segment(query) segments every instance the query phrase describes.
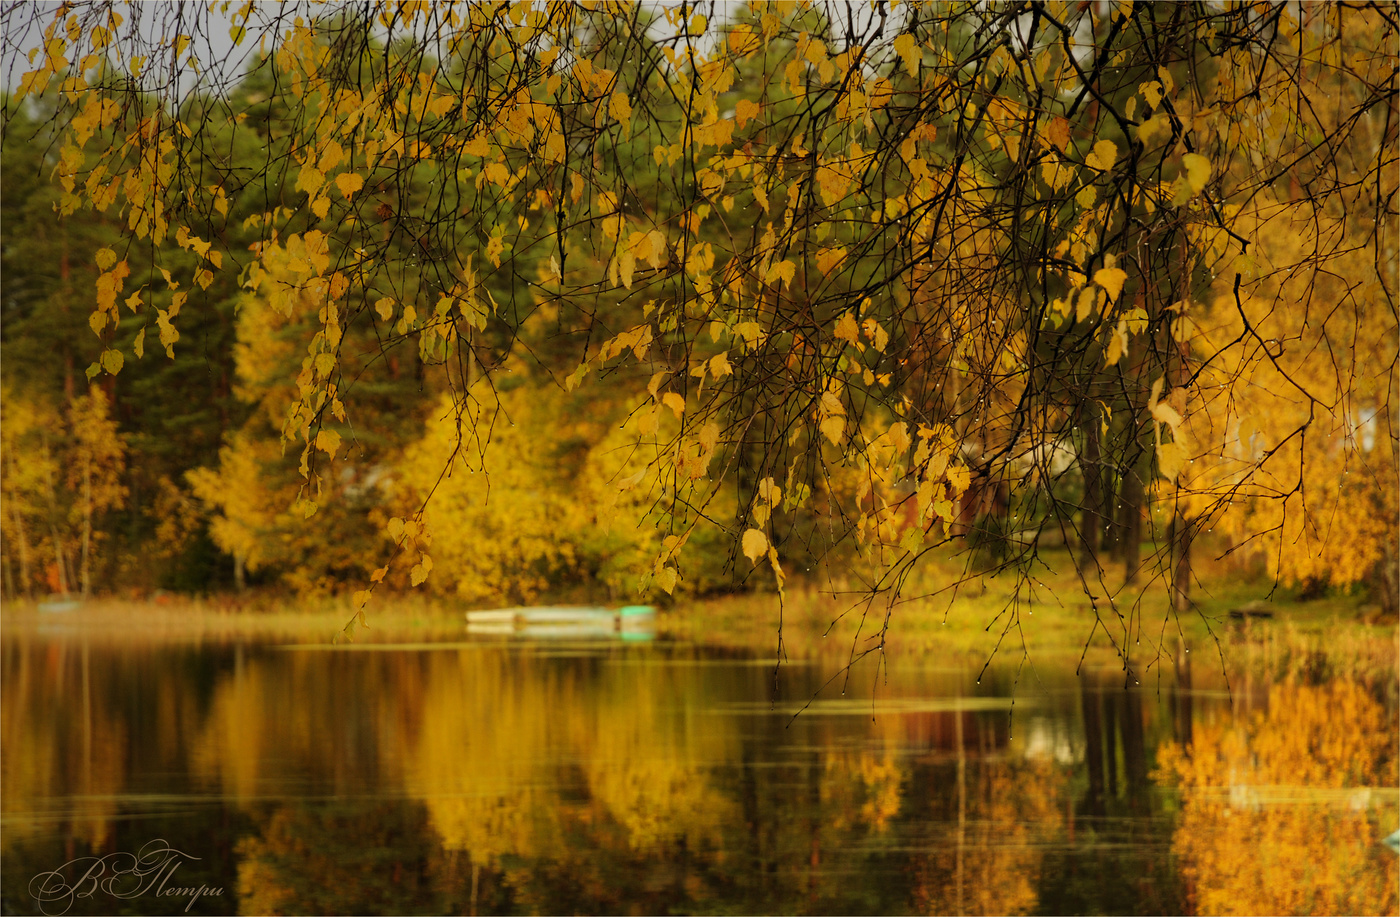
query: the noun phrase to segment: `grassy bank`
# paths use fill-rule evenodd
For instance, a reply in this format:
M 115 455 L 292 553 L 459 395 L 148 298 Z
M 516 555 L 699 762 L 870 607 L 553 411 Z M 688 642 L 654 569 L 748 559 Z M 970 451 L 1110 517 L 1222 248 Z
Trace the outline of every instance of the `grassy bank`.
M 1122 666 L 1122 651 L 1136 671 L 1149 672 L 1158 664 L 1170 669 L 1177 655 L 1189 649 L 1197 666 L 1244 665 L 1280 673 L 1316 671 L 1320 665 L 1368 676 L 1394 672 L 1399 654 L 1395 621 L 1376 621 L 1360 597 L 1334 596 L 1306 601 L 1262 578 L 1251 580 L 1225 568 L 1204 568 L 1191 593 L 1196 609 L 1178 616 L 1170 611 L 1162 576 L 1149 568 L 1133 586 L 1124 586 L 1121 571 L 1111 570 L 1085 584 L 1066 553 L 1046 552 L 1027 578 L 1012 570 L 972 578 L 956 558 L 929 562 L 895 599 L 870 596 L 856 585 L 792 583 L 781 603 L 774 591 L 680 601 L 659 615 L 659 634 L 679 640 L 772 652 L 780 645 L 789 657 L 851 658 L 882 647 L 891 657 L 936 656 L 955 664 L 1073 664 L 1082 659 L 1095 666 Z M 139 601 L 99 600 L 66 612 L 44 612 L 33 602 L 7 602 L 0 623 L 6 633 L 107 640 L 218 641 L 255 639 L 313 643 L 329 641 L 352 617 L 348 597 L 304 599 L 257 594 Z M 368 610 L 369 627 L 354 634 L 358 642 L 399 642 L 464 638 L 463 605 L 411 595 L 376 597 Z M 1271 618 L 1234 619 L 1229 612 L 1248 607 L 1269 611 Z
M 1124 586 L 1122 570 L 1107 570 L 1085 583 L 1067 553 L 1045 553 L 1027 578 L 1012 570 L 972 579 L 956 560 L 930 563 L 899 597 L 875 596 L 838 582 L 820 590 L 810 586 L 790 588 L 780 606 L 777 594 L 754 594 L 682 603 L 664 617 L 666 630 L 683 639 L 740 646 L 777 647 L 780 621 L 783 647 L 791 656 L 853 654 L 881 648 L 893 656 L 938 654 L 968 663 L 993 659 L 1012 666 L 1022 659 L 1062 661 L 1082 658 L 1095 665 L 1122 664 L 1122 652 L 1139 671 L 1171 661 L 1187 649 L 1200 665 L 1219 666 L 1222 660 L 1277 670 L 1297 670 L 1319 665 L 1319 655 L 1350 671 L 1373 673 L 1394 671 L 1400 651 L 1395 620 L 1382 618 L 1359 596 L 1331 596 L 1306 600 L 1264 578 L 1249 579 L 1228 568 L 1206 565 L 1192 586 L 1193 610 L 1179 615 L 1171 611 L 1164 577 L 1157 570 L 1146 569 L 1135 584 Z M 1241 619 L 1230 614 L 1243 608 L 1257 613 Z

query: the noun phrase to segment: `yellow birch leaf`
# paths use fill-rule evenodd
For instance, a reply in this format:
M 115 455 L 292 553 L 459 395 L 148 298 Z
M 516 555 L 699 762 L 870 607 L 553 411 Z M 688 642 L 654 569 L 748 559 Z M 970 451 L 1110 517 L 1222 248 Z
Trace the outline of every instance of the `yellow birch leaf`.
M 388 321 L 392 318 L 394 307 L 394 300 L 391 298 L 382 298 L 377 300 L 374 307 L 381 320 Z
M 1167 424 L 1172 430 L 1175 436 L 1182 420 L 1181 416 L 1174 407 L 1165 401 L 1159 401 L 1151 406 L 1151 413 L 1155 421 Z
M 859 329 L 854 317 L 850 312 L 846 312 L 838 319 L 834 333 L 837 339 L 846 341 L 853 345 L 859 342 Z
M 712 377 L 717 379 L 726 375 L 732 374 L 732 369 L 728 360 L 727 352 L 723 352 L 709 359 L 709 371 Z
M 1165 139 L 1171 136 L 1172 132 L 1171 119 L 1165 111 L 1160 111 L 1136 128 L 1136 133 L 1139 140 L 1145 147 L 1152 148 L 1159 139 Z
M 357 610 L 363 608 L 368 604 L 371 594 L 368 590 L 359 590 L 353 593 L 351 602 L 352 608 Z
M 746 557 L 755 563 L 766 554 L 768 546 L 768 539 L 764 532 L 754 527 L 746 531 L 742 538 L 742 550 Z
M 1146 101 L 1150 110 L 1155 110 L 1159 103 L 1163 93 L 1163 87 L 1161 83 L 1157 81 L 1149 81 L 1142 84 L 1138 87 L 1138 91 Z
M 134 345 L 134 351 L 138 359 L 142 359 L 144 355 L 144 341 L 146 328 L 142 327 L 138 332 L 135 338 Z
M 344 154 L 344 150 L 338 142 L 332 139 L 327 144 L 322 154 L 319 164 L 319 170 L 324 173 L 332 171 L 340 162 Z
M 487 138 L 484 134 L 480 134 L 463 144 L 462 149 L 464 153 L 477 157 L 484 158 L 490 155 L 490 147 Z
M 1192 195 L 1200 193 L 1208 182 L 1211 174 L 1211 163 L 1206 157 L 1193 153 L 1186 153 L 1181 160 Z
M 706 454 L 714 451 L 718 443 L 719 435 L 720 431 L 717 423 L 710 421 L 705 424 L 698 437 L 698 441 L 702 449 Z
M 105 272 L 115 264 L 117 260 L 116 254 L 112 249 L 103 247 L 96 252 L 95 259 L 99 270 Z
M 735 112 L 735 120 L 738 127 L 742 129 L 747 122 L 756 118 L 761 114 L 761 104 L 747 100 L 741 100 L 736 103 Z
M 668 257 L 667 241 L 664 233 L 659 230 L 653 230 L 647 236 L 650 246 L 650 253 L 646 256 L 653 269 L 659 269 L 665 265 Z
M 1110 140 L 1100 140 L 1095 144 L 1091 153 L 1086 157 L 1085 162 L 1089 167 L 1102 171 L 1106 171 L 1112 168 L 1117 157 L 1117 146 Z
M 314 194 L 323 186 L 325 178 L 323 173 L 315 168 L 315 164 L 307 162 L 299 172 L 296 187 L 296 191 L 303 191 L 310 195 Z
M 170 322 L 170 315 L 164 310 L 158 310 L 157 319 L 160 341 L 165 348 L 168 356 L 173 359 L 173 343 L 179 340 L 180 335 L 178 330 Z
M 955 494 L 961 494 L 967 491 L 970 484 L 970 470 L 964 465 L 954 465 L 947 468 L 946 474 L 948 482 Z
M 393 540 L 397 541 L 401 539 L 404 533 L 405 528 L 404 519 L 395 517 L 390 519 L 387 528 L 388 533 Z
M 1049 120 L 1043 128 L 1043 137 L 1050 145 L 1063 152 L 1069 143 L 1070 135 L 1070 124 L 1065 118 L 1057 116 Z
M 1096 271 L 1093 278 L 1095 283 L 1105 291 L 1109 300 L 1116 300 L 1120 295 L 1127 276 L 1126 272 L 1119 268 L 1106 268 Z
M 364 186 L 364 177 L 352 172 L 345 172 L 336 176 L 334 182 L 341 195 L 348 200 Z
M 1169 481 L 1175 481 L 1186 461 L 1186 451 L 1183 445 L 1176 442 L 1164 442 L 1158 444 L 1156 449 L 1159 472 Z
M 656 573 L 655 578 L 657 585 L 667 593 L 672 594 L 678 579 L 678 575 L 677 571 L 674 567 L 664 566 Z
M 788 259 L 771 265 L 768 270 L 765 280 L 766 284 L 775 285 L 778 280 L 783 280 L 786 289 L 790 289 L 791 283 L 795 275 L 796 264 Z
M 667 392 L 662 397 L 662 403 L 673 411 L 677 418 L 681 417 L 685 409 L 685 401 L 683 397 L 677 393 L 673 392 Z
M 847 249 L 841 245 L 823 248 L 817 252 L 815 261 L 818 269 L 822 274 L 827 275 L 847 257 Z
M 329 197 L 321 196 L 312 201 L 311 206 L 312 211 L 318 219 L 324 219 L 327 215 L 329 210 L 330 202 Z
M 1097 288 L 1089 287 L 1081 291 L 1076 304 L 1076 321 L 1085 321 L 1094 314 L 1097 304 Z
M 819 426 L 821 433 L 831 442 L 835 445 L 840 445 L 844 436 L 845 420 L 844 416 L 838 415 L 831 415 L 822 420 Z
M 97 311 L 89 314 L 89 324 L 94 334 L 100 337 L 108 322 L 108 314 L 104 311 Z
M 894 50 L 901 58 L 910 77 L 917 77 L 919 68 L 920 58 L 919 51 L 915 37 L 910 32 L 904 32 L 895 38 L 892 44 Z
M 383 581 L 389 569 L 386 565 L 373 571 L 370 578 L 372 582 L 377 583 Z
M 1112 335 L 1109 347 L 1105 357 L 1105 366 L 1115 365 L 1121 358 L 1128 348 L 1128 336 L 1126 326 L 1126 320 L 1120 320 Z
M 109 349 L 104 351 L 101 356 L 100 361 L 102 368 L 112 375 L 118 374 L 124 365 L 124 358 L 121 352 Z
M 341 437 L 339 433 L 333 430 L 323 430 L 318 432 L 316 439 L 316 447 L 333 458 L 336 454 L 341 443 Z
M 609 104 L 609 115 L 618 122 L 625 124 L 629 123 L 632 116 L 632 108 L 626 93 L 620 91 L 612 94 Z
M 781 500 L 782 489 L 771 476 L 763 479 L 760 483 L 758 489 L 758 497 L 770 506 L 776 506 Z

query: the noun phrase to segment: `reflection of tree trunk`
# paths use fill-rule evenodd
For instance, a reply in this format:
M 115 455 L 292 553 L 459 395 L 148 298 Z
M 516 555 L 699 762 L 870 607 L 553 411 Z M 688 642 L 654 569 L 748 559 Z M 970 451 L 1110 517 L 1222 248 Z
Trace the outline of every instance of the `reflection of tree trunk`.
M 1192 695 L 1192 678 L 1190 657 L 1184 651 L 1184 646 L 1179 639 L 1176 663 L 1176 690 L 1174 694 L 1173 712 L 1173 730 L 1176 741 L 1190 754 L 1190 748 L 1193 736 L 1192 727 L 1193 710 Z
M 1102 474 L 1100 464 L 1100 431 L 1099 422 L 1094 407 L 1090 404 L 1082 407 L 1080 413 L 1080 425 L 1084 432 L 1084 446 L 1081 458 L 1081 468 L 1084 484 L 1084 492 L 1080 526 L 1083 555 L 1080 561 L 1080 570 L 1090 570 L 1097 567 L 1100 535 L 1103 523 L 1102 509 L 1104 504 Z
M 1125 585 L 1135 583 L 1140 562 L 1144 492 L 1143 480 L 1136 467 L 1127 467 L 1120 490 L 1120 528 L 1121 536 L 1120 553 L 1125 572 Z
M 1089 786 L 1088 811 L 1091 816 L 1102 816 L 1104 812 L 1103 734 L 1098 695 L 1084 678 L 1081 682 L 1081 703 L 1083 715 L 1086 746 L 1085 757 L 1088 768 Z
M 810 844 L 808 882 L 809 906 L 815 912 L 819 899 L 818 873 L 821 860 L 821 836 L 820 832 L 821 792 L 822 773 L 820 755 L 814 751 L 809 757 L 807 769 L 808 796 L 807 803 L 809 840 Z
M 1120 730 L 1122 738 L 1128 804 L 1135 811 L 1144 811 L 1146 802 L 1147 768 L 1142 711 L 1142 696 L 1138 690 L 1128 690 L 1124 692 Z
M 1120 700 L 1121 689 L 1111 694 L 1100 694 L 1099 698 L 1105 709 L 1101 722 L 1103 731 L 1104 765 L 1106 780 L 1106 796 L 1111 799 L 1118 798 L 1118 767 L 1117 754 Z
M 754 769 L 753 753 L 746 743 L 741 760 L 741 796 L 744 821 L 747 829 L 748 852 L 748 860 L 757 876 L 760 889 L 765 883 L 767 873 L 761 861 L 762 853 L 760 817 L 756 776 Z
M 245 563 L 244 558 L 241 552 L 235 552 L 233 556 L 234 564 L 234 580 L 236 590 L 240 592 L 245 591 L 246 587 L 245 570 Z
M 955 725 L 955 741 L 957 749 L 958 827 L 956 851 L 956 912 L 960 915 L 964 914 L 964 850 L 966 839 L 966 754 L 963 729 L 963 712 L 960 708 L 954 717 Z

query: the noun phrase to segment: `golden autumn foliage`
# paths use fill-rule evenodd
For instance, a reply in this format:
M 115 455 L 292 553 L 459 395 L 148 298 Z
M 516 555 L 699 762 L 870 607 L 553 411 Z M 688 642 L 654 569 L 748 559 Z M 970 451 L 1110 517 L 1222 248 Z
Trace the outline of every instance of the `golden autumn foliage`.
M 123 245 L 95 250 L 94 375 L 119 376 L 150 340 L 173 355 L 204 292 L 229 272 L 256 302 L 239 321 L 245 389 L 259 373 L 260 441 L 301 457 L 293 477 L 260 482 L 261 492 L 324 530 L 319 547 L 278 525 L 256 537 L 219 507 L 215 471 L 196 472 L 222 547 L 243 560 L 293 551 L 284 582 L 331 589 L 383 568 L 365 528 L 423 518 L 383 477 L 408 449 L 414 495 L 433 493 L 426 461 L 500 441 L 503 506 L 480 511 L 454 472 L 450 508 L 429 526 L 454 554 L 496 563 L 442 590 L 471 598 L 536 595 L 549 586 L 698 586 L 701 545 L 722 546 L 734 581 L 759 572 L 781 588 L 795 566 L 863 557 L 862 585 L 898 589 L 934 540 L 981 534 L 1026 568 L 1036 539 L 1009 540 L 1008 529 L 1069 533 L 1087 578 L 1107 534 L 1152 544 L 1145 501 L 1171 505 L 1177 553 L 1202 528 L 1265 549 L 1281 578 L 1372 584 L 1394 549 L 1381 524 L 1335 526 L 1337 514 L 1394 515 L 1394 350 L 1360 343 L 1394 331 L 1395 134 L 1388 116 L 1397 23 L 1375 7 L 922 2 L 843 18 L 819 3 L 755 2 L 641 10 L 631 4 L 390 3 L 289 19 L 258 3 L 223 12 L 234 47 L 250 49 L 246 73 L 227 72 L 199 31 L 98 5 L 34 9 L 37 42 L 5 115 L 50 98 L 59 212 L 100 214 L 156 260 L 144 269 Z M 599 418 L 629 418 L 646 474 L 617 474 L 600 430 L 574 455 L 570 417 L 526 445 L 488 426 L 501 415 L 483 385 L 539 418 L 566 392 Z M 547 516 L 573 534 L 619 505 L 656 533 L 585 549 L 540 538 Z M 446 398 L 446 426 L 383 423 L 395 399 L 416 413 Z M 1220 463 L 1243 422 L 1259 424 L 1253 454 Z M 224 431 L 228 446 L 257 452 L 243 427 Z M 411 555 L 413 586 L 430 579 L 429 566 Z M 252 237 L 251 258 L 228 241 L 232 230 Z M 190 90 L 181 76 L 212 69 L 209 82 Z M 519 458 L 582 459 L 563 470 Z M 366 428 L 392 440 L 354 449 Z M 165 283 L 159 303 L 141 297 L 157 276 Z M 472 519 L 498 534 L 477 545 Z
M 116 421 L 110 417 L 110 401 L 101 388 L 93 385 L 87 393 L 75 398 L 61 414 L 51 402 L 6 387 L 3 396 L 6 429 L 3 442 L 4 532 L 7 543 L 16 547 L 18 569 L 8 574 L 20 580 L 10 588 L 30 594 L 40 587 L 53 592 L 90 594 L 93 564 L 99 560 L 106 533 L 99 524 L 103 513 L 122 507 L 127 493 L 123 480 L 127 450 Z
M 469 601 L 528 602 L 560 582 L 596 582 L 622 595 L 648 567 L 655 535 L 628 522 L 636 515 L 636 496 L 625 500 L 619 532 L 608 529 L 620 508 L 611 500 L 618 491 L 614 482 L 646 467 L 634 437 L 616 435 L 616 417 L 589 413 L 586 402 L 567 393 L 516 386 L 502 393 L 481 381 L 469 391 L 460 409 L 444 397 L 422 440 L 407 451 L 399 468 L 406 506 L 428 505 L 423 519 L 433 534 L 431 554 L 443 570 L 433 578 L 438 587 Z M 472 431 L 471 439 L 461 442 L 458 431 Z
M 1290 913 L 1295 914 L 1396 913 L 1400 897 L 1393 852 L 1380 844 L 1369 794 L 1392 791 L 1400 780 L 1396 752 L 1397 730 L 1393 715 L 1360 683 L 1338 680 L 1318 686 L 1289 682 L 1271 687 L 1266 709 L 1194 725 L 1191 745 L 1168 744 L 1157 753 L 1161 779 L 1180 787 L 1184 805 L 1173 841 L 1197 912 L 1216 914 Z

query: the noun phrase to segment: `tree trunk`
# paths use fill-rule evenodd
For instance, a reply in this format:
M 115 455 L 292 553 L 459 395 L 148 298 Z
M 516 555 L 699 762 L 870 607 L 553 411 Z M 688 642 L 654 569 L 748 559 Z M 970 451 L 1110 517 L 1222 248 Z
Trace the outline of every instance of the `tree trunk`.
M 1136 581 L 1140 562 L 1144 492 L 1143 480 L 1136 467 L 1128 467 L 1125 472 L 1120 492 L 1119 530 L 1121 534 L 1120 553 L 1125 573 L 1125 585 L 1131 585 Z
M 88 455 L 83 458 L 83 520 L 80 561 L 80 581 L 81 597 L 85 600 L 89 597 L 91 584 L 90 569 L 92 522 L 91 464 L 93 459 Z
M 52 539 L 60 590 L 65 599 L 70 593 L 70 581 L 67 558 L 57 524 L 58 509 L 52 476 L 49 470 L 47 437 L 40 439 L 44 458 L 46 498 L 49 505 L 48 522 Z
M 1099 540 L 1103 524 L 1103 506 L 1104 502 L 1100 447 L 1100 431 L 1098 418 L 1092 404 L 1082 407 L 1080 414 L 1080 424 L 1084 432 L 1084 446 L 1081 458 L 1081 468 L 1084 484 L 1083 504 L 1081 512 L 1080 531 L 1083 554 L 1080 560 L 1080 570 L 1087 571 L 1098 567 Z
M 18 552 L 19 570 L 19 576 L 18 591 L 27 598 L 32 596 L 32 585 L 27 534 L 24 520 L 11 503 L 10 507 L 14 528 Z
M 1168 536 L 1171 551 L 1172 569 L 1172 609 L 1179 613 L 1190 610 L 1191 549 L 1193 536 L 1191 520 L 1181 515 L 1175 515 L 1169 525 Z

